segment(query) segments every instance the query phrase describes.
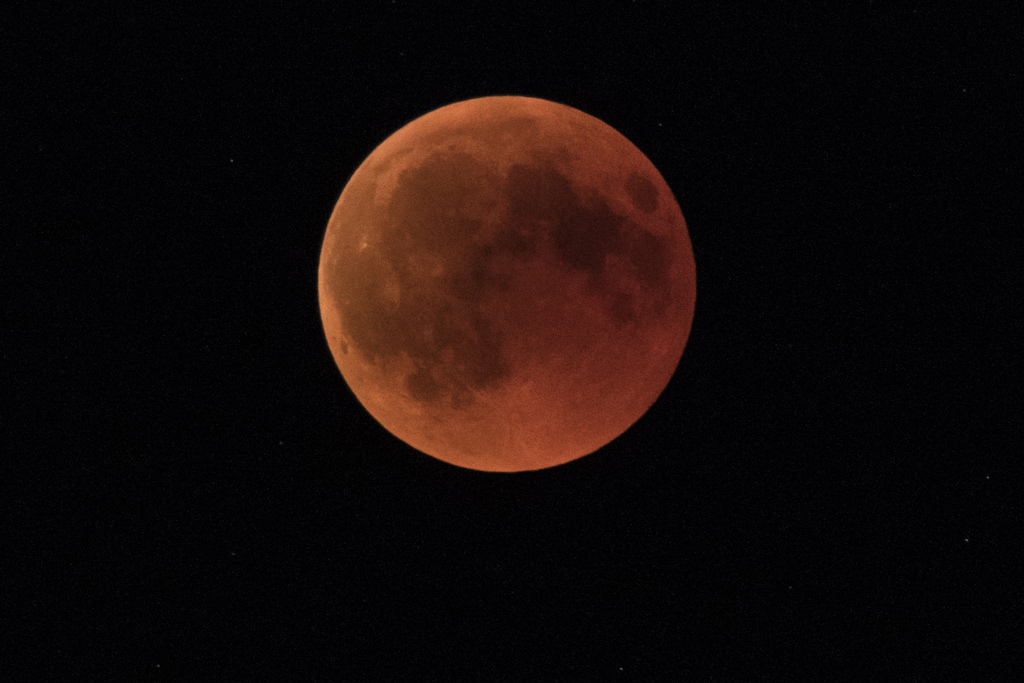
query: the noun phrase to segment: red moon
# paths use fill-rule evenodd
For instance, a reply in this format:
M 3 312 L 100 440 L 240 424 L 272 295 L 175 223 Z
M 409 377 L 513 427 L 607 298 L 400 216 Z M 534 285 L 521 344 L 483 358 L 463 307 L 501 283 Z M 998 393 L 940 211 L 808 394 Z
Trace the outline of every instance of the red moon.
M 618 437 L 650 408 L 675 372 L 690 331 L 696 297 L 695 264 L 685 221 L 671 190 L 648 158 L 614 128 L 574 108 L 535 98 L 505 96 L 474 99 L 445 106 L 408 123 L 378 146 L 352 175 L 334 209 L 326 231 L 319 264 L 319 304 L 326 337 L 337 366 L 360 403 L 392 434 L 428 455 L 467 469 L 509 472 L 549 468 L 587 455 Z

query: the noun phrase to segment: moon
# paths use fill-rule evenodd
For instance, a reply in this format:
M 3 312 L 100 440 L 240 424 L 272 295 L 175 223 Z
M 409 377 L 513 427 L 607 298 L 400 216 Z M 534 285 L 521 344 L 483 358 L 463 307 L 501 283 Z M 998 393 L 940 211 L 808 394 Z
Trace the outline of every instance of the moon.
M 329 219 L 319 261 L 319 306 L 328 345 L 341 374 L 362 405 L 385 429 L 419 451 L 456 466 L 485 471 L 510 472 L 548 468 L 588 455 L 621 435 L 649 409 L 667 385 L 680 360 L 690 331 L 696 296 L 695 263 L 685 220 L 669 186 L 644 154 L 611 126 L 570 106 L 535 98 L 497 95 L 449 104 L 410 122 L 381 143 L 351 175 Z

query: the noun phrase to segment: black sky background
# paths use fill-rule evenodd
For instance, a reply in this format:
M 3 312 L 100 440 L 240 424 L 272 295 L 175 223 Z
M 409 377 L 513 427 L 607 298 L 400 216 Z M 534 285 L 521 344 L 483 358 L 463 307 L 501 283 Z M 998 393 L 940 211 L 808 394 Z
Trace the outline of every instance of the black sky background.
M 14 85 L 4 105 L 5 213 L 3 348 L 3 589 L 9 680 L 545 680 L 862 679 L 898 669 L 928 679 L 1003 678 L 1020 665 L 1023 626 L 1012 522 L 1020 522 L 1015 272 L 1019 256 L 1020 16 L 874 2 L 841 13 L 808 4 L 787 12 L 764 3 L 682 10 L 653 2 L 540 12 L 490 6 L 466 13 L 396 1 L 318 11 L 219 5 L 217 10 L 34 7 L 3 32 Z M 410 120 L 450 102 L 499 93 L 541 97 L 576 107 L 611 124 L 647 154 L 672 188 L 687 220 L 697 265 L 698 309 L 681 365 L 656 406 L 622 437 L 590 456 L 551 470 L 513 475 L 476 473 L 435 461 L 390 436 L 361 408 L 336 369 L 323 336 L 315 290 L 319 249 L 330 213 L 348 177 L 379 142 Z

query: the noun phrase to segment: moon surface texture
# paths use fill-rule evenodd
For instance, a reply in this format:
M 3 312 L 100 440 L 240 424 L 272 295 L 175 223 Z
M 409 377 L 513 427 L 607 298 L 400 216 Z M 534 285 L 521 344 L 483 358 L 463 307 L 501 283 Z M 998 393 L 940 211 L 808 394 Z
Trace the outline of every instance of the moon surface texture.
M 358 400 L 389 432 L 426 454 L 464 468 L 505 472 L 541 469 L 565 463 L 595 451 L 623 433 L 649 409 L 674 374 L 689 335 L 696 297 L 695 264 L 683 214 L 665 181 L 645 155 L 612 127 L 574 108 L 540 99 L 501 95 L 447 105 L 410 122 L 381 143 L 357 169 L 342 192 L 328 224 L 319 263 L 319 305 L 328 344 L 339 369 Z

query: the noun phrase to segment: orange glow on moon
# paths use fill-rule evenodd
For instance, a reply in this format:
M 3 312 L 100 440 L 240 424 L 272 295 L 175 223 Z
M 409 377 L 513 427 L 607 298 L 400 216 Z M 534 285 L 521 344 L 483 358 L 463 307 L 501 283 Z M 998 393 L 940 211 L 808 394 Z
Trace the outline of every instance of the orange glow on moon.
M 641 151 L 606 123 L 568 106 L 527 97 L 488 97 L 448 105 L 414 120 L 386 139 L 357 169 L 345 187 L 328 223 L 319 264 L 319 306 L 329 347 L 344 378 L 363 406 L 391 433 L 422 452 L 461 467 L 491 471 L 534 470 L 558 465 L 591 453 L 622 434 L 648 410 L 666 386 L 680 360 L 692 323 L 696 293 L 694 256 L 683 216 L 664 179 Z

